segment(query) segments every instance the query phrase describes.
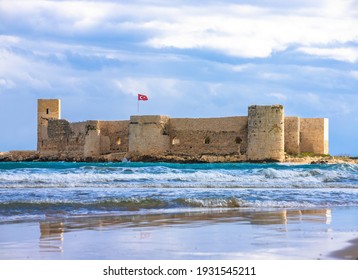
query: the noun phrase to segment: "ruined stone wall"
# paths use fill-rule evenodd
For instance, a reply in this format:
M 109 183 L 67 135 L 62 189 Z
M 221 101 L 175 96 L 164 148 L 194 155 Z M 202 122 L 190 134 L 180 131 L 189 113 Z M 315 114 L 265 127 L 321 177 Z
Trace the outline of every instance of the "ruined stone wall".
M 131 116 L 130 120 L 129 131 L 129 152 L 138 153 L 144 155 L 154 155 L 158 154 L 161 155 L 165 153 L 169 150 L 169 129 L 168 127 L 169 117 L 163 116 Z
M 89 157 L 103 155 L 111 153 L 127 152 L 129 144 L 128 139 L 128 129 L 129 121 L 90 121 L 71 123 L 66 120 L 60 119 L 62 120 L 48 120 L 47 135 L 46 140 L 43 140 L 43 145 L 40 152 L 45 155 L 66 155 L 70 157 Z
M 99 128 L 101 137 L 100 142 L 101 142 L 100 147 L 100 152 L 102 155 L 112 153 L 124 153 L 128 152 L 129 148 L 129 125 L 130 121 L 99 121 Z
M 298 117 L 285 117 L 284 120 L 284 130 L 285 148 L 285 152 L 289 154 L 299 154 L 300 152 L 300 118 Z
M 180 155 L 188 155 L 209 154 L 224 155 L 237 153 L 242 155 L 246 155 L 247 143 L 247 117 L 227 117 L 225 118 L 176 118 L 170 119 L 169 131 L 170 137 L 170 153 Z
M 69 137 L 71 133 L 70 123 L 66 120 L 48 120 L 48 137 L 45 141 L 41 151 L 42 153 L 51 154 L 62 153 L 67 152 L 72 145 L 69 141 Z
M 97 128 L 97 122 L 95 121 L 87 121 L 83 122 L 78 122 L 70 123 L 70 134 L 67 135 L 68 139 L 68 144 L 67 151 L 71 153 L 72 154 L 77 154 L 82 156 L 84 152 L 84 148 L 86 141 L 86 137 L 88 134 L 88 130 L 93 130 Z
M 308 152 L 318 154 L 329 154 L 328 143 L 328 119 L 324 118 L 301 118 L 300 141 L 300 149 L 301 153 Z
M 282 105 L 264 106 L 258 106 L 250 106 L 248 112 L 248 145 L 247 154 L 248 160 L 254 161 L 269 160 L 283 161 L 284 157 L 284 110 Z
M 98 127 L 98 121 L 91 121 L 71 123 L 68 121 L 63 119 L 57 120 L 53 119 L 48 121 L 47 132 L 47 138 L 43 142 L 42 148 L 40 150 L 41 154 L 46 155 L 58 155 L 74 157 L 79 156 L 84 156 L 85 149 L 90 150 L 95 154 L 99 154 L 98 153 L 95 147 L 96 145 L 88 141 L 88 138 L 92 131 L 97 131 Z

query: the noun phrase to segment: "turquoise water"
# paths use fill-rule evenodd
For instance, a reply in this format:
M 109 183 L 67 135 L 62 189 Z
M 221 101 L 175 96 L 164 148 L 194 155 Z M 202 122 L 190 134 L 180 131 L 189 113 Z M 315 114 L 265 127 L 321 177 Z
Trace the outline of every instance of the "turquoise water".
M 358 206 L 358 165 L 343 164 L 327 165 L 260 164 L 239 163 L 235 164 L 182 164 L 160 163 L 78 163 L 56 162 L 25 162 L 21 163 L 3 162 L 0 166 L 0 224 L 16 221 L 40 221 L 52 217 L 70 217 L 88 215 L 116 214 L 137 215 L 160 212 L 193 211 L 199 209 L 250 208 L 259 209 L 282 208 L 326 208 L 338 206 Z

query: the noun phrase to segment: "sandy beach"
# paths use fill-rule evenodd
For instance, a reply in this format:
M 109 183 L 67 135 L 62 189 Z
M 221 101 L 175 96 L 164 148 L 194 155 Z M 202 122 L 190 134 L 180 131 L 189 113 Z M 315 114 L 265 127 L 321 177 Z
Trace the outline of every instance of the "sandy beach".
M 129 260 L 138 259 L 287 259 L 295 260 L 300 259 L 310 260 L 327 259 L 358 259 L 358 225 L 356 221 L 358 207 L 338 207 L 330 209 L 280 209 L 260 210 L 256 209 L 216 210 L 168 213 L 153 213 L 145 215 L 125 215 L 74 217 L 67 219 L 58 219 L 51 217 L 42 222 L 10 223 L 0 225 L 0 259 L 7 259 L 125 259 Z
M 349 243 L 351 244 L 349 246 L 341 250 L 336 251 L 332 253 L 332 256 L 337 259 L 356 260 L 358 260 L 358 238 L 353 240 L 352 239 Z

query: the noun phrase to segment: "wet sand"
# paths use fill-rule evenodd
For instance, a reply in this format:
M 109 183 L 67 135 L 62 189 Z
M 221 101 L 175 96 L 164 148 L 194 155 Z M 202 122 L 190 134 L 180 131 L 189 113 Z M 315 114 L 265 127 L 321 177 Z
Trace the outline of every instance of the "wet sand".
M 340 207 L 329 209 L 246 209 L 185 211 L 173 213 L 162 213 L 164 212 L 104 216 L 89 216 L 65 218 L 51 217 L 39 222 L 21 222 L 0 224 L 0 259 L 77 259 L 81 260 L 120 259 L 132 260 L 179 259 L 257 259 L 261 260 L 270 259 L 308 260 L 321 259 L 357 259 L 358 207 Z
M 337 259 L 354 260 L 358 260 L 358 238 L 353 240 L 352 240 L 348 243 L 351 243 L 351 245 L 341 250 L 336 251 L 332 253 L 332 256 Z

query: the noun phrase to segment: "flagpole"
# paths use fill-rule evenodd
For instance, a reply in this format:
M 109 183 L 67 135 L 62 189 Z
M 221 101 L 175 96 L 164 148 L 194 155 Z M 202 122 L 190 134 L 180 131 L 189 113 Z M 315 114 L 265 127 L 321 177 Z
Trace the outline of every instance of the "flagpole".
M 140 101 L 146 101 L 148 100 L 148 96 L 147 95 L 139 94 L 138 93 L 137 104 L 137 112 L 138 116 L 140 112 L 139 108 L 139 105 Z

